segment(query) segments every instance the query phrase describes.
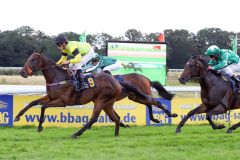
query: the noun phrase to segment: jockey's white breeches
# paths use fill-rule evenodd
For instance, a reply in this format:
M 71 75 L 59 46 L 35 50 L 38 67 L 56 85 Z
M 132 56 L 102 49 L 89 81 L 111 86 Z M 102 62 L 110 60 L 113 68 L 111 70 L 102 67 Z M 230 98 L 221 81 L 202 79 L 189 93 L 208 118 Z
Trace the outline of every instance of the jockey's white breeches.
M 85 55 L 83 56 L 81 61 L 79 63 L 73 64 L 69 64 L 69 69 L 71 70 L 75 70 L 82 69 L 82 65 L 83 66 L 90 60 L 96 56 L 96 53 L 95 55 L 94 51 L 92 47 L 89 52 Z
M 233 64 L 229 65 L 226 67 L 222 69 L 221 68 L 221 73 L 224 74 L 226 74 L 230 76 L 231 78 L 234 74 L 234 72 L 240 72 L 240 60 L 237 64 Z

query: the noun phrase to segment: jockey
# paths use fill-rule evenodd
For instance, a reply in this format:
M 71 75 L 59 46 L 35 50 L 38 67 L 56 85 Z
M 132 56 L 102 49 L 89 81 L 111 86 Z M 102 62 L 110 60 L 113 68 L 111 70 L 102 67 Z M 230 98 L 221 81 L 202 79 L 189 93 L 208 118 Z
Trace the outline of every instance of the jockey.
M 85 71 L 85 72 L 89 72 L 96 73 L 100 70 L 102 70 L 106 72 L 111 73 L 110 71 L 114 71 L 120 69 L 121 65 L 117 60 L 118 59 L 116 59 L 109 57 L 97 54 L 99 55 L 97 56 L 91 60 L 91 62 L 86 66 Z
M 208 69 L 218 70 L 223 74 L 225 74 L 232 78 L 235 82 L 240 82 L 240 81 L 234 74 L 234 72 L 240 72 L 240 60 L 239 56 L 230 50 L 226 49 L 221 49 L 217 46 L 215 45 L 213 45 L 209 47 L 205 53 L 206 54 L 210 57 L 210 59 Z
M 95 54 L 93 49 L 89 43 L 74 41 L 68 41 L 68 39 L 63 35 L 61 34 L 57 36 L 55 40 L 55 43 L 58 47 L 62 53 L 62 55 L 58 62 L 56 64 L 60 65 L 63 64 L 69 64 L 69 69 L 72 70 L 76 70 L 76 78 L 80 81 L 80 85 L 78 86 L 77 90 L 80 90 L 86 88 L 84 81 L 84 76 L 82 72 L 82 66 L 86 64 L 86 62 L 87 62 L 94 57 L 95 57 Z M 67 61 L 67 56 L 69 56 L 73 57 L 72 59 L 68 60 Z

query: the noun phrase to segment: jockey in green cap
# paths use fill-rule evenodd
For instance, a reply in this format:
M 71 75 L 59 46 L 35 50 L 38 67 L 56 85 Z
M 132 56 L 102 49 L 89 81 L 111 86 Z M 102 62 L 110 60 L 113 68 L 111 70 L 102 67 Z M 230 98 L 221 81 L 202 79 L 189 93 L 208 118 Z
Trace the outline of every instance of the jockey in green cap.
M 116 59 L 109 57 L 97 54 L 99 55 L 97 56 L 90 61 L 86 67 L 84 67 L 85 72 L 87 73 L 91 72 L 92 73 L 96 73 L 100 71 L 104 71 L 110 73 L 108 72 L 112 73 L 109 71 L 114 71 L 120 69 L 121 65 L 117 60 L 118 59 Z
M 223 74 L 227 75 L 232 78 L 235 82 L 240 82 L 240 81 L 234 74 L 234 72 L 240 72 L 240 60 L 239 56 L 230 50 L 226 49 L 221 49 L 217 46 L 215 45 L 213 45 L 209 47 L 205 53 L 205 54 L 209 56 L 210 58 L 208 69 L 211 69 L 219 71 Z

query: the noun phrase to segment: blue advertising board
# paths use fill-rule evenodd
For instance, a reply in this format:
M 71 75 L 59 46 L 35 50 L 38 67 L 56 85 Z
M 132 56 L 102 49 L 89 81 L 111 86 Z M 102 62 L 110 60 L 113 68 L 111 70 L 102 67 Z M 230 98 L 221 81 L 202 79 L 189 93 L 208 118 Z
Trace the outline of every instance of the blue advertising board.
M 0 126 L 13 126 L 13 96 L 11 95 L 0 95 Z
M 172 121 L 171 117 L 169 117 L 162 111 L 163 110 L 154 106 L 152 108 L 153 116 L 154 118 L 159 120 L 160 122 L 161 123 L 156 123 L 150 120 L 149 111 L 148 107 L 146 105 L 146 125 L 155 126 L 159 126 L 167 124 L 171 124 L 171 119 Z M 171 112 L 171 101 L 161 98 L 155 98 L 155 100 L 156 100 L 162 104 L 165 108 Z

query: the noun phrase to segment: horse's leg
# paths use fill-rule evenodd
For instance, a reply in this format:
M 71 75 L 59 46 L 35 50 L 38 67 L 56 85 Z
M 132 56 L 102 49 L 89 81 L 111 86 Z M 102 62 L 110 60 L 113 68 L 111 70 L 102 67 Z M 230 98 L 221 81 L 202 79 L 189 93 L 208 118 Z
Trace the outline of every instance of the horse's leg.
M 197 114 L 206 113 L 208 109 L 204 104 L 200 104 L 199 106 L 189 112 L 182 120 L 179 124 L 176 130 L 176 133 L 180 133 L 181 131 L 181 127 L 183 127 L 183 126 L 188 119 L 195 114 Z
M 217 125 L 212 121 L 211 117 L 212 115 L 216 115 L 221 114 L 226 112 L 225 108 L 221 105 L 219 105 L 209 111 L 208 112 L 207 111 L 206 118 L 209 122 L 213 129 L 221 129 L 225 128 L 225 126 L 220 124 L 221 125 Z
M 47 95 L 31 102 L 24 108 L 18 113 L 14 120 L 15 122 L 19 121 L 21 116 L 29 109 L 33 106 L 37 105 L 42 104 L 49 101 L 49 99 Z
M 87 124 L 85 125 L 78 131 L 71 136 L 71 138 L 76 138 L 84 133 L 84 131 L 90 127 L 91 129 L 91 125 L 97 121 L 99 115 L 102 110 L 102 107 L 104 103 L 98 103 L 96 102 L 94 107 L 92 115 L 89 121 L 90 122 L 85 123 Z
M 120 127 L 126 128 L 130 128 L 130 126 L 125 124 L 120 121 Z M 120 116 L 114 111 L 115 113 L 119 118 L 120 120 Z M 91 129 L 91 126 L 90 126 L 86 129 Z M 109 118 L 113 121 L 114 121 L 110 116 Z
M 160 123 L 160 121 L 159 120 L 154 118 L 152 110 L 152 106 L 151 105 L 147 105 L 149 112 L 150 120 L 151 120 L 156 123 Z
M 166 113 L 168 116 L 169 117 L 176 117 L 179 116 L 175 113 L 171 114 L 161 103 L 161 102 L 156 101 L 155 99 L 151 97 L 146 99 L 143 99 L 139 97 L 134 94 L 135 95 L 129 94 L 128 98 L 131 100 L 132 100 L 139 103 L 144 104 L 148 106 L 154 105 L 155 106 L 163 110 L 165 114 Z
M 157 101 L 154 99 L 152 100 L 154 101 L 159 105 L 154 105 L 156 106 L 164 111 L 168 116 L 169 117 L 176 117 L 179 116 L 175 113 L 171 114 L 170 111 L 169 111 L 163 106 L 161 102 Z
M 107 114 L 115 123 L 115 136 L 118 136 L 119 134 L 120 119 L 118 115 L 116 113 L 113 108 L 113 103 L 112 106 L 106 106 L 104 109 L 104 110 Z
M 240 128 L 240 121 L 239 123 L 232 125 L 227 131 L 227 133 L 232 133 L 232 131 L 238 128 L 239 126 Z
M 41 132 L 43 129 L 42 125 L 44 121 L 44 119 L 45 109 L 51 107 L 65 107 L 65 104 L 60 100 L 62 99 L 58 99 L 48 102 L 44 103 L 41 107 L 41 112 L 38 128 L 38 132 Z
M 120 121 L 120 127 L 126 128 L 130 128 L 130 126 L 125 124 Z M 114 109 L 114 112 L 118 117 L 120 120 L 120 117 L 115 111 Z M 109 118 L 113 121 L 114 121 L 110 116 Z

